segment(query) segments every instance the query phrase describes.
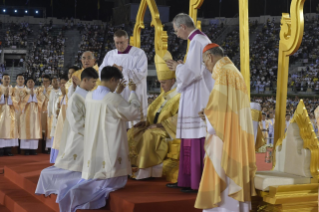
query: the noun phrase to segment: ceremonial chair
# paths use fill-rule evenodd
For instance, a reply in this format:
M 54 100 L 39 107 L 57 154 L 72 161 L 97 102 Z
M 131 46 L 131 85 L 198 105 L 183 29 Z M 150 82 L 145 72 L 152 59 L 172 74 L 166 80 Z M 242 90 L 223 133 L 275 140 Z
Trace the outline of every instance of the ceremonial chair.
M 255 180 L 255 187 L 258 194 L 256 197 L 252 197 L 252 211 L 258 211 L 273 212 L 286 211 L 284 212 L 318 211 L 318 140 L 315 134 L 303 101 L 301 100 L 290 123 L 287 131 L 284 137 L 278 140 L 275 147 L 273 165 L 273 171 L 260 171 L 256 173 Z

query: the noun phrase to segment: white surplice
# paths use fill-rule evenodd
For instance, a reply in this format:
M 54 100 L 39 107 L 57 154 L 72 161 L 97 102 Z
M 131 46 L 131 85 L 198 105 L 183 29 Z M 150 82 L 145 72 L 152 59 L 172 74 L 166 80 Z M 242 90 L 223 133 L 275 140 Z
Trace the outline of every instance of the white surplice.
M 148 63 L 146 55 L 144 51 L 138 48 L 134 47 L 127 47 L 130 48 L 129 53 L 119 53 L 117 49 L 108 52 L 105 57 L 99 69 L 100 76 L 102 69 L 106 66 L 112 66 L 115 64 L 123 67 L 123 77 L 128 83 L 130 78 L 136 85 L 136 94 L 140 102 L 143 109 L 143 116 L 145 117 L 147 114 L 148 103 L 147 94 L 147 81 L 148 67 Z M 127 102 L 130 96 L 130 91 L 127 85 L 121 94 Z M 140 119 L 133 121 L 133 124 L 139 123 Z
M 214 83 L 210 73 L 203 64 L 203 50 L 207 44 L 211 43 L 207 36 L 200 34 L 196 34 L 191 40 L 185 64 L 179 64 L 176 69 L 177 90 L 181 95 L 179 107 L 178 119 L 176 135 L 176 138 L 189 139 L 194 139 L 206 137 L 206 123 L 199 117 L 198 113 L 206 107 L 210 93 L 213 87 Z
M 38 139 L 20 139 L 20 148 L 23 149 L 29 149 L 34 150 L 38 149 L 38 145 L 39 141 Z M 33 102 L 38 103 L 37 98 L 36 98 L 37 96 L 34 92 L 34 95 L 29 97 L 27 104 Z M 20 122 L 21 124 L 21 121 Z
M 88 92 L 80 87 L 77 87 L 76 90 L 71 97 L 68 102 L 68 107 L 66 113 L 66 118 L 64 123 L 59 152 L 58 156 L 55 163 L 56 167 L 73 171 L 82 172 L 83 160 L 84 137 L 85 121 L 85 99 Z

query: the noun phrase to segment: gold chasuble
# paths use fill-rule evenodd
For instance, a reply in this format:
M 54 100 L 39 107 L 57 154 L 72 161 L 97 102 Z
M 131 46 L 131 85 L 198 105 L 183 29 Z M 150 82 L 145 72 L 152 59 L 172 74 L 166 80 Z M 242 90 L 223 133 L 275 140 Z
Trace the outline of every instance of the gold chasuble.
M 43 94 L 45 97 L 45 99 L 42 106 L 42 114 L 41 118 L 42 126 L 42 130 L 44 133 L 44 138 L 50 139 L 51 137 L 50 135 L 51 131 L 52 121 L 53 119 L 49 117 L 48 116 L 48 106 L 50 94 L 53 87 L 51 86 L 50 86 L 47 88 L 45 94 L 44 91 L 45 89 L 43 85 L 40 89 Z
M 42 139 L 42 131 L 41 116 L 43 103 L 45 99 L 45 97 L 40 89 L 34 89 L 34 95 L 36 95 L 36 98 L 37 102 L 31 101 L 33 102 L 28 102 L 29 98 L 30 98 L 31 94 L 29 89 L 25 89 L 22 91 L 20 91 L 20 108 L 21 110 L 19 128 L 19 138 L 22 139 Z
M 210 124 L 214 129 L 216 134 L 212 135 L 208 133 L 205 143 L 205 149 L 204 168 L 200 185 L 195 205 L 195 208 L 204 209 L 208 209 L 216 207 L 221 200 L 221 193 L 228 187 L 228 196 L 240 202 L 250 201 L 252 196 L 256 195 L 254 184 L 254 178 L 256 170 L 254 136 L 250 104 L 246 86 L 243 76 L 237 69 L 228 57 L 224 57 L 215 64 L 212 76 L 215 81 L 214 87 L 210 95 L 208 103 L 205 110 L 205 114 Z
M 176 90 L 176 84 L 170 90 L 164 94 L 164 90 L 151 104 L 148 108 L 146 125 L 142 127 L 133 127 L 128 131 L 129 157 L 132 165 L 142 169 L 152 167 L 163 163 L 163 173 L 168 181 L 176 182 L 178 175 L 178 163 L 180 142 L 175 140 L 176 136 L 177 115 L 179 106 L 180 95 Z M 167 67 L 164 60 L 157 55 L 155 59 L 156 64 L 158 80 L 166 80 L 175 78 L 175 72 L 170 71 Z M 154 124 L 161 124 L 164 128 L 158 128 L 148 129 L 149 126 Z M 160 61 L 163 66 L 158 66 Z M 176 159 L 173 162 L 169 159 Z M 164 161 L 165 157 L 169 160 Z
M 13 105 L 9 105 L 8 102 L 4 104 L 0 104 L 0 139 L 17 139 L 18 137 L 18 129 L 15 124 L 16 124 L 15 115 L 15 109 Z M 0 86 L 0 97 L 5 93 L 6 89 L 7 88 L 1 85 Z M 14 89 L 10 86 L 9 89 L 9 95 L 11 98 L 12 99 Z
M 56 128 L 54 136 L 54 140 L 53 143 L 52 148 L 56 150 L 59 150 L 61 140 L 63 129 L 64 123 L 66 116 L 66 112 L 68 104 L 68 100 L 67 93 L 65 96 L 61 95 L 58 100 L 60 104 L 60 111 L 58 116 Z M 65 100 L 65 104 L 64 102 Z
M 82 68 L 82 69 L 75 72 L 72 76 L 76 76 L 78 79 L 82 80 L 81 77 L 81 75 L 84 70 L 84 68 Z M 101 84 L 100 77 L 99 77 L 96 83 L 96 86 L 92 89 L 94 90 Z M 99 72 L 99 68 L 97 64 L 94 66 L 93 67 L 97 72 L 99 75 L 100 76 Z M 70 84 L 69 85 L 69 81 L 66 85 L 67 90 L 68 89 L 72 83 Z

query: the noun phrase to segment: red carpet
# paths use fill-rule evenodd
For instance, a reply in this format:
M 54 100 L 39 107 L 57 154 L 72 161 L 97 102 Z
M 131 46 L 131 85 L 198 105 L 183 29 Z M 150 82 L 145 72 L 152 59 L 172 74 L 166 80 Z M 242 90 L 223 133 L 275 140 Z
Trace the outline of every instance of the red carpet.
M 58 204 L 55 203 L 56 195 L 51 195 L 50 197 L 38 196 L 34 194 L 41 170 L 49 166 L 49 155 L 41 154 L 35 156 L 30 156 L 16 155 L 12 157 L 0 157 L 0 173 L 5 173 L 0 175 L 0 212 L 59 212 Z M 196 194 L 186 194 L 179 191 L 179 189 L 170 189 L 165 186 L 167 182 L 162 179 L 156 179 L 158 180 L 141 181 L 129 180 L 125 188 L 111 193 L 107 207 L 103 209 L 93 210 L 77 210 L 83 212 L 197 212 L 201 211 L 194 208 L 194 203 L 196 198 Z M 258 170 L 270 170 L 271 164 L 265 163 L 265 155 L 261 153 L 256 155 Z

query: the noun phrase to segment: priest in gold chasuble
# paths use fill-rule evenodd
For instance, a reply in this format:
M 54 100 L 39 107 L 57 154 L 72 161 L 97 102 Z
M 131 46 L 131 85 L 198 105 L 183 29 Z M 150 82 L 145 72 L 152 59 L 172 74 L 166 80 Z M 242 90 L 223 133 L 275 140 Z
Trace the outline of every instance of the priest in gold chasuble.
M 256 162 L 253 126 L 249 98 L 246 85 L 243 76 L 229 58 L 224 56 L 224 50 L 216 44 L 208 44 L 203 51 L 203 61 L 215 80 L 215 83 L 202 117 L 206 121 L 208 134 L 205 141 L 205 147 L 204 168 L 196 201 L 195 208 L 204 209 L 203 212 L 224 211 L 236 211 L 247 212 L 251 211 L 251 196 L 256 195 L 254 184 L 254 180 L 256 169 Z
M 26 89 L 20 93 L 20 106 L 21 112 L 19 126 L 19 136 L 21 141 L 20 148 L 25 150 L 26 155 L 32 154 L 30 155 L 36 155 L 36 150 L 38 149 L 38 145 L 39 139 L 42 139 L 42 127 L 41 118 L 42 108 L 45 97 L 41 89 L 34 89 L 35 82 L 31 77 L 27 81 L 27 85 L 28 89 Z
M 162 177 L 163 169 L 166 170 L 162 163 L 168 154 L 170 141 L 176 138 L 176 132 L 177 116 L 179 105 L 180 94 L 176 90 L 175 72 L 170 71 L 166 65 L 164 60 L 157 55 L 155 59 L 158 79 L 161 84 L 161 87 L 163 91 L 152 103 L 148 108 L 147 116 L 147 120 L 140 122 L 128 131 L 128 139 L 130 151 L 129 155 L 132 165 L 138 168 L 133 168 L 133 172 L 136 172 L 131 176 L 137 179 L 142 179 L 152 177 Z M 178 167 L 178 156 L 176 159 L 176 167 Z M 168 179 L 177 182 L 177 173 L 175 176 L 176 180 Z M 172 165 L 171 163 L 167 162 L 168 167 Z

